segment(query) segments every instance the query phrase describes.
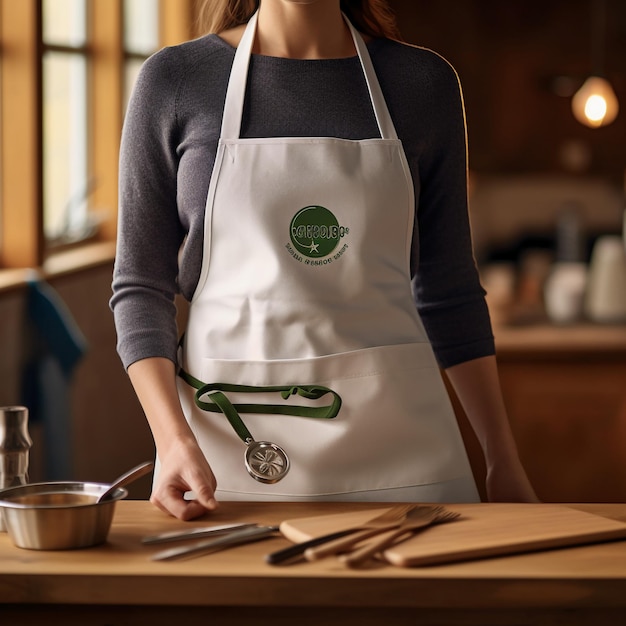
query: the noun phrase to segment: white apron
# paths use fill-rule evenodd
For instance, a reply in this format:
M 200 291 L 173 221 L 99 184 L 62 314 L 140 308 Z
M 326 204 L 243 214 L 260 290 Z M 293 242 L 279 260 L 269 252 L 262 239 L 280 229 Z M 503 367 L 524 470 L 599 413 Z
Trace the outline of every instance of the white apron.
M 245 139 L 239 138 L 249 62 L 258 16 L 251 18 L 235 56 L 228 87 L 221 134 L 207 199 L 201 276 L 192 301 L 180 359 L 188 381 L 178 379 L 182 408 L 218 480 L 217 499 L 273 500 L 298 499 L 477 501 L 478 497 L 458 427 L 430 345 L 415 308 L 410 285 L 409 260 L 414 217 L 414 194 L 409 169 L 364 43 L 350 24 L 382 138 L 354 141 L 335 138 L 277 138 Z M 290 468 L 279 482 L 258 482 L 247 471 L 243 459 L 249 445 L 215 404 L 209 413 L 210 393 L 197 394 L 190 381 L 214 384 L 235 408 L 253 439 L 275 443 L 288 453 Z M 272 414 L 260 407 L 244 413 L 246 404 L 306 407 L 293 411 L 298 415 Z M 317 400 L 302 396 L 312 384 L 331 390 Z M 296 388 L 292 394 L 258 390 L 266 387 Z M 236 385 L 254 387 L 254 393 L 241 392 Z

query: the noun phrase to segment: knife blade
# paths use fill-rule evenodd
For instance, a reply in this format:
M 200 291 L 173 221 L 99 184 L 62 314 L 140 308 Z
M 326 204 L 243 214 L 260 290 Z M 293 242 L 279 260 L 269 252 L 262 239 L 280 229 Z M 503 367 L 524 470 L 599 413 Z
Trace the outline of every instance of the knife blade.
M 227 533 L 235 530 L 239 530 L 244 528 L 257 527 L 258 525 L 254 523 L 235 523 L 231 524 L 219 525 L 192 528 L 188 528 L 183 530 L 171 531 L 143 537 L 141 541 L 144 544 L 155 544 L 176 541 L 186 539 L 194 539 Z
M 153 555 L 151 559 L 156 561 L 171 560 L 192 556 L 197 556 L 214 552 L 239 545 L 256 541 L 274 536 L 279 529 L 279 526 L 254 526 L 233 531 L 225 536 L 197 542 L 190 544 L 161 551 Z

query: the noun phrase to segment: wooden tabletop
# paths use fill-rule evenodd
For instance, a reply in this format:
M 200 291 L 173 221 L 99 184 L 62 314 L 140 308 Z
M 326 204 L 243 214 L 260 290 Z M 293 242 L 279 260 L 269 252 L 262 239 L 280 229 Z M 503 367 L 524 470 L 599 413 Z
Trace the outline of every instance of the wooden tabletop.
M 0 615 L 19 616 L 19 624 L 36 624 L 45 615 L 45 623 L 90 624 L 107 614 L 109 624 L 119 623 L 132 607 L 153 625 L 176 622 L 181 617 L 220 616 L 229 623 L 280 624 L 297 619 L 297 624 L 330 623 L 415 623 L 416 616 L 444 619 L 451 624 L 546 624 L 567 617 L 569 624 L 621 624 L 626 611 L 626 541 L 622 541 L 436 566 L 405 568 L 381 563 L 370 568 L 353 570 L 334 559 L 280 566 L 266 565 L 264 555 L 290 544 L 285 538 L 278 537 L 183 561 L 155 562 L 149 557 L 164 546 L 142 546 L 142 536 L 194 526 L 244 521 L 275 525 L 282 520 L 389 506 L 369 503 L 224 503 L 209 517 L 186 524 L 169 517 L 143 501 L 123 501 L 118 504 L 108 542 L 100 547 L 73 551 L 31 551 L 14 547 L 6 533 L 0 534 Z M 570 507 L 626 522 L 626 504 L 569 505 Z

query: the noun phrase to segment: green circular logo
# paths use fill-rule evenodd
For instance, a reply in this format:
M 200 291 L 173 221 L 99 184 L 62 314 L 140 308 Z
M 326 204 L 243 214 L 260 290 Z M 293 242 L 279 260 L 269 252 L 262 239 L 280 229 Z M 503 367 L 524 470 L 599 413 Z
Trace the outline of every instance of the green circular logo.
M 338 221 L 331 211 L 321 206 L 306 206 L 295 214 L 290 225 L 290 235 L 294 248 L 301 254 L 310 258 L 318 258 L 327 256 L 334 251 L 342 237 L 348 233 L 348 228 L 339 225 Z

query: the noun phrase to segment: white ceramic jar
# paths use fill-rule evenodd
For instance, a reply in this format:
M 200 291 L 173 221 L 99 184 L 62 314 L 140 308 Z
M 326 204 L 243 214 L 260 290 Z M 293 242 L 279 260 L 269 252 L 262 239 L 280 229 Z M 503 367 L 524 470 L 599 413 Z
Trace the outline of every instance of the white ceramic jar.
M 598 239 L 593 248 L 589 271 L 588 284 L 585 301 L 585 313 L 590 320 L 601 323 L 618 323 L 626 321 L 626 257 L 623 240 L 620 236 L 604 236 Z

